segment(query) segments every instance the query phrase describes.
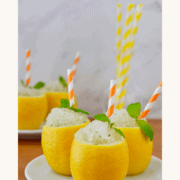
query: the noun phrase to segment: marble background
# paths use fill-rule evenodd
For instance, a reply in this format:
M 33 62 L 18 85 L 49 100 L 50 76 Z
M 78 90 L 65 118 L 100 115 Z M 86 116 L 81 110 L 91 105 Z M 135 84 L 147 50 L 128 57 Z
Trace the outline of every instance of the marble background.
M 53 80 L 57 80 L 59 75 L 67 76 L 67 69 L 72 67 L 73 60 L 76 52 L 81 51 L 82 55 L 75 78 L 75 92 L 78 98 L 79 107 L 90 112 L 91 116 L 103 112 L 107 109 L 109 85 L 111 79 L 116 79 L 115 69 L 116 71 L 115 51 L 114 51 L 116 35 L 116 11 L 117 3 L 122 3 L 123 7 L 123 17 L 125 18 L 127 3 L 144 3 L 143 15 L 139 24 L 139 29 L 136 40 L 130 73 L 130 81 L 129 81 L 125 107 L 130 103 L 135 102 L 141 102 L 143 109 L 161 80 L 162 66 L 162 4 L 161 0 L 120 0 L 48 0 L 19 0 L 19 20 L 18 51 L 19 55 L 18 70 L 18 77 L 19 81 L 25 77 L 25 53 L 27 48 L 31 48 L 31 83 L 32 85 L 39 81 L 43 81 L 47 83 Z M 161 94 L 147 118 L 161 118 L 162 100 Z

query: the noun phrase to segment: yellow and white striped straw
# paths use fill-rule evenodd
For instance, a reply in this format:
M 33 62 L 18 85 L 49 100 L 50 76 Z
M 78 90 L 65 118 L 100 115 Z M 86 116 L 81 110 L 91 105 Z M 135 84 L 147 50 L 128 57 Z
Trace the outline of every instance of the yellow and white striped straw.
M 143 6 L 143 4 L 138 4 L 137 6 L 136 4 L 135 18 L 134 17 L 133 27 L 131 35 L 131 44 L 130 42 L 131 53 L 133 53 L 133 49 L 135 42 L 135 37 L 138 31 L 139 22 L 141 18 L 142 14 Z
M 121 74 L 119 75 L 125 75 L 123 80 L 119 82 L 123 82 L 120 84 L 118 85 L 124 85 L 119 93 L 117 92 L 119 95 L 119 102 L 120 102 L 118 106 L 116 107 L 119 109 L 123 108 L 125 100 L 125 96 L 127 91 L 127 86 L 129 78 L 129 74 L 131 65 L 131 60 L 133 55 L 133 51 L 135 42 L 135 37 L 138 31 L 138 25 L 141 18 L 143 5 L 142 4 L 138 4 L 137 6 L 136 4 L 136 10 L 134 14 L 134 19 L 132 25 L 132 29 L 131 34 L 128 38 L 127 43 L 127 47 L 123 49 L 125 50 L 123 52 L 124 56 L 122 55 L 124 57 L 124 61 L 122 58 L 123 64 L 123 66 L 124 66 L 122 71 L 120 71 Z
M 125 28 L 123 36 L 122 47 L 122 53 L 124 53 L 129 47 L 129 41 L 131 37 L 132 29 L 133 22 L 134 16 L 134 9 L 135 5 L 133 4 L 129 4 L 127 10 L 125 25 Z
M 122 46 L 121 51 L 121 56 L 118 62 L 117 71 L 116 70 L 117 78 L 117 89 L 115 101 L 115 106 L 118 110 L 119 109 L 123 108 L 124 104 L 124 99 L 126 92 L 126 88 L 124 88 L 124 87 L 128 81 L 129 77 L 130 76 L 126 76 L 126 75 L 130 68 L 131 63 L 130 65 L 129 61 L 131 57 L 132 56 L 128 54 L 129 46 L 131 37 L 133 20 L 134 4 L 129 4 L 127 10 L 126 20 L 125 25 L 125 29 L 124 33 Z
M 117 55 L 116 60 L 117 58 L 117 63 L 120 59 L 121 50 L 120 52 L 121 49 L 121 45 L 122 41 L 121 43 L 122 37 L 122 8 L 121 4 L 118 4 L 117 7 L 118 11 L 117 9 L 117 33 L 116 31 L 117 40 L 116 45 Z

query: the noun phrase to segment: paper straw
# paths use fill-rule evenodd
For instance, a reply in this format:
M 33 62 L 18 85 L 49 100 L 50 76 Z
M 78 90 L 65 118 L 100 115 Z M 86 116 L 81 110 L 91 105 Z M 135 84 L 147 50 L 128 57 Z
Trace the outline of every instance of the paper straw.
M 131 36 L 131 42 L 130 47 L 133 48 L 135 43 L 135 37 L 138 31 L 139 22 L 141 18 L 143 9 L 143 4 L 140 4 L 136 5 L 136 7 L 135 16 L 133 24 L 133 28 Z
M 150 99 L 144 110 L 141 114 L 139 118 L 140 119 L 145 118 L 147 116 L 154 104 L 160 94 L 162 90 L 162 80 L 156 89 L 154 93 Z
M 139 22 L 141 18 L 142 14 L 143 6 L 143 4 L 140 4 L 136 5 L 136 10 L 134 14 L 134 19 L 132 24 L 132 28 L 131 35 L 130 35 L 128 43 L 129 43 L 128 47 L 129 49 L 125 52 L 127 52 L 126 56 L 129 57 L 129 62 L 128 60 L 127 66 L 130 66 L 131 59 L 133 55 L 133 51 L 135 42 L 135 37 L 138 31 Z
M 108 104 L 108 110 L 107 115 L 111 122 L 112 122 L 112 117 L 114 110 L 114 100 L 116 89 L 116 81 L 115 80 L 111 80 L 110 83 L 109 99 Z
M 30 55 L 31 53 L 29 49 L 27 50 L 26 51 L 26 69 L 25 82 L 26 86 L 29 86 L 30 82 Z
M 68 90 L 69 96 L 70 108 L 73 104 L 74 106 L 74 90 L 73 77 L 73 73 L 72 69 L 68 69 L 67 71 L 68 79 Z
M 129 43 L 132 31 L 132 28 L 134 16 L 134 9 L 135 5 L 133 4 L 129 4 L 128 6 L 126 15 L 125 28 L 123 36 L 122 47 L 122 52 L 123 54 L 126 50 L 127 49 L 129 48 Z
M 133 22 L 131 34 L 130 39 L 129 46 L 128 57 L 131 59 L 133 55 L 134 46 L 135 42 L 135 38 L 137 34 L 139 26 L 139 22 L 141 18 L 143 9 L 143 4 L 139 4 L 135 6 L 137 7 L 136 8 L 134 16 L 135 17 Z
M 77 69 L 77 65 L 80 59 L 80 52 L 77 52 L 75 58 L 72 69 L 73 71 L 73 75 L 75 75 Z
M 116 58 L 117 62 L 118 62 L 120 58 L 121 48 L 122 33 L 122 8 L 121 4 L 118 4 L 117 7 L 117 34 L 116 32 L 117 39 L 116 46 L 117 54 Z
M 125 29 L 121 51 L 121 56 L 118 62 L 117 71 L 116 69 L 117 81 L 117 89 L 115 101 L 115 107 L 118 109 L 120 109 L 124 107 L 124 98 L 126 94 L 127 89 L 125 87 L 129 79 L 129 77 L 128 73 L 130 69 L 131 63 L 130 61 L 131 55 L 128 55 L 129 46 L 131 37 L 132 30 L 133 16 L 134 8 L 134 4 L 129 4 L 127 10 L 126 20 L 125 25 Z

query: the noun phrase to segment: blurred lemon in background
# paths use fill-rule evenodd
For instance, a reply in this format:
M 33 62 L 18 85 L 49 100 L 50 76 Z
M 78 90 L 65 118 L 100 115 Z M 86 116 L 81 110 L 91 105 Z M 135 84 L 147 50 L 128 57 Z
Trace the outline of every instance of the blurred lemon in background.
M 46 95 L 48 103 L 48 109 L 47 114 L 49 114 L 52 108 L 59 107 L 61 104 L 61 99 L 69 99 L 69 97 L 68 92 L 47 92 Z M 77 108 L 77 100 L 75 96 L 75 103 L 74 107 Z
M 30 130 L 39 129 L 42 122 L 45 121 L 46 115 L 47 115 L 48 105 L 47 99 L 45 95 L 43 96 L 31 97 L 19 96 L 18 99 L 18 129 L 21 130 Z

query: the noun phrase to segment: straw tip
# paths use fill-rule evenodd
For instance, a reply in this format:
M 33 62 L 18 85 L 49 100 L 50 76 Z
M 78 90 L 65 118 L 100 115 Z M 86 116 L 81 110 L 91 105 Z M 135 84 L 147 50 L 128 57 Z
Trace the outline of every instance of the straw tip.
M 110 80 L 110 84 L 116 84 L 116 80 Z
M 72 70 L 73 69 L 68 68 L 70 69 L 67 69 L 68 74 L 70 74 Z
M 129 2 L 128 7 L 135 7 L 135 4 L 131 3 L 130 4 Z
M 117 8 L 120 8 L 121 6 L 121 4 L 119 4 L 118 3 Z
M 26 58 L 29 58 L 31 54 L 30 49 L 27 49 L 26 52 Z
M 77 52 L 76 53 L 76 57 L 81 56 L 81 52 L 79 51 Z
M 131 4 L 133 3 L 129 4 L 128 5 L 128 11 L 132 10 L 131 9 L 135 7 L 135 4 Z

